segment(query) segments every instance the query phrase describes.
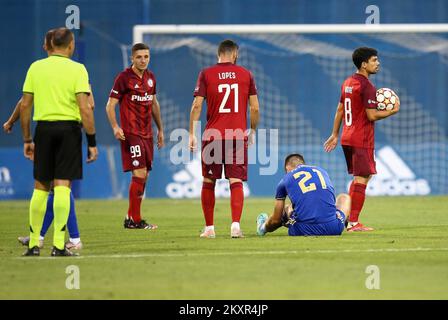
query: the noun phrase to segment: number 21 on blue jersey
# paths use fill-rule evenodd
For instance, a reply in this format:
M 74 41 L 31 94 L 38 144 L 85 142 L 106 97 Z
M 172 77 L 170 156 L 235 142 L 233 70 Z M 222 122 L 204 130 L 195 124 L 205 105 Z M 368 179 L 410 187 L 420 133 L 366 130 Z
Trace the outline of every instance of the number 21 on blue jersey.
M 310 172 L 302 170 L 297 172 L 293 176 L 297 181 L 298 179 L 298 184 L 303 194 L 313 191 L 317 190 L 317 187 L 315 183 L 311 182 L 308 181 L 312 178 L 312 174 Z M 317 176 L 318 177 L 322 187 L 322 189 L 327 189 L 327 185 L 323 176 L 321 172 L 317 169 L 313 168 L 312 170 Z

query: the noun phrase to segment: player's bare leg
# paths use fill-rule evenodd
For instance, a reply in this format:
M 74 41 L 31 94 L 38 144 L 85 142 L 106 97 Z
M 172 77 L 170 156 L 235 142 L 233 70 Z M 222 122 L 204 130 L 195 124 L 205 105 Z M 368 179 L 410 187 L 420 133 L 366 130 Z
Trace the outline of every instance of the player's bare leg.
M 230 187 L 231 193 L 231 209 L 232 213 L 231 236 L 233 238 L 240 238 L 244 237 L 242 231 L 240 227 L 240 221 L 242 213 L 244 201 L 243 183 L 241 179 L 233 178 L 229 178 Z
M 215 196 L 215 184 L 217 180 L 205 177 L 203 179 L 203 184 L 201 194 L 201 202 L 204 216 L 205 220 L 205 227 L 200 236 L 202 238 L 215 238 L 214 224 L 213 220 L 214 216 Z
M 362 224 L 358 221 L 360 213 L 363 207 L 367 185 L 372 176 L 370 175 L 368 176 L 354 176 L 354 179 L 350 187 L 351 207 L 350 213 L 348 221 L 347 231 L 351 232 L 354 231 L 372 231 L 374 228 L 367 227 Z
M 344 193 L 342 193 L 338 195 L 336 199 L 336 208 L 340 210 L 345 214 L 347 214 L 350 212 L 351 208 L 351 198 L 348 194 Z
M 345 193 L 342 193 L 338 195 L 336 199 L 336 208 L 341 211 L 345 214 L 345 225 L 347 228 L 348 222 L 348 215 L 351 209 L 351 196 Z

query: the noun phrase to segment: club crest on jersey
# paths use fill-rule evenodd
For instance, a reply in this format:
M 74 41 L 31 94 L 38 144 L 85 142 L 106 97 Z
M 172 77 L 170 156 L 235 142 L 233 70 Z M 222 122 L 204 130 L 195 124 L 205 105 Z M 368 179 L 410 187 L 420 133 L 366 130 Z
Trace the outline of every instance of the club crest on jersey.
M 134 167 L 137 167 L 139 165 L 139 161 L 138 160 L 134 160 L 132 163 Z
M 148 85 L 151 87 L 153 87 L 153 80 L 151 79 L 148 80 Z

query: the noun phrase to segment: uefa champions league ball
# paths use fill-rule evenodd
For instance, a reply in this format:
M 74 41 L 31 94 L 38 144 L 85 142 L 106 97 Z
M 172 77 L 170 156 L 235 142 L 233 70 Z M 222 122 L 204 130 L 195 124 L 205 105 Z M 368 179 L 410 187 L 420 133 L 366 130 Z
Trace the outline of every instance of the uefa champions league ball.
M 377 106 L 377 110 L 392 110 L 397 106 L 399 99 L 395 92 L 392 90 L 388 88 L 381 88 L 376 91 Z

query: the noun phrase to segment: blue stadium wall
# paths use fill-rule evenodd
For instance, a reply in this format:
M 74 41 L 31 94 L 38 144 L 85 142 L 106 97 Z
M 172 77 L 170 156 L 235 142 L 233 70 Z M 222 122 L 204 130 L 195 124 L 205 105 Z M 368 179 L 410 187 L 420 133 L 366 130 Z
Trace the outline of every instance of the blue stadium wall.
M 89 72 L 96 103 L 95 115 L 100 154 L 98 162 L 85 166 L 84 180 L 75 186 L 77 196 L 85 198 L 100 198 L 125 197 L 129 175 L 122 174 L 119 150 L 108 123 L 104 108 L 114 77 L 123 67 L 122 47 L 132 43 L 132 27 L 136 24 L 213 24 L 364 23 L 366 16 L 365 9 L 372 1 L 302 1 L 248 0 L 244 1 L 142 0 L 110 1 L 0 0 L 0 35 L 3 40 L 0 52 L 0 120 L 2 124 L 6 120 L 20 96 L 25 73 L 31 62 L 44 56 L 41 46 L 44 34 L 48 29 L 64 25 L 67 15 L 64 11 L 68 5 L 75 4 L 80 8 L 82 29 L 77 35 L 78 50 L 75 58 L 84 62 Z M 413 153 L 417 152 L 430 154 L 429 149 L 442 151 L 447 159 L 446 131 L 448 127 L 447 96 L 446 90 L 439 91 L 434 98 L 431 94 L 431 84 L 418 82 L 418 77 L 404 77 L 400 83 L 409 90 L 421 90 L 423 94 L 432 98 L 424 105 L 444 135 L 441 143 L 419 145 L 415 143 L 415 148 L 408 148 L 390 143 L 384 133 L 379 132 L 377 149 L 404 167 L 402 175 L 408 179 L 399 186 L 378 186 L 371 194 L 448 194 L 448 183 L 431 183 L 440 175 L 447 176 L 446 172 L 437 172 L 438 168 L 447 169 L 446 163 L 439 166 L 433 158 L 434 167 L 429 169 L 413 162 Z M 11 135 L 0 133 L 0 199 L 28 198 L 32 190 L 32 164 L 22 156 L 20 128 L 16 125 Z M 448 23 L 448 2 L 443 0 L 420 1 L 416 0 L 400 1 L 377 0 L 374 4 L 381 9 L 381 23 Z M 174 167 L 167 164 L 163 156 L 156 151 L 154 167 L 147 192 L 147 197 L 197 197 L 200 185 L 187 166 Z M 331 129 L 334 106 L 338 98 L 339 86 L 332 84 L 333 90 L 325 97 L 325 113 L 329 115 L 323 119 L 318 108 L 309 110 L 308 118 L 322 138 L 319 145 L 302 146 L 300 151 L 309 156 L 309 162 L 319 161 L 323 140 Z M 249 171 L 250 181 L 245 191 L 255 196 L 271 196 L 274 192 L 276 183 L 283 174 L 279 171 L 273 176 L 259 176 L 260 165 L 251 165 Z M 329 156 L 330 176 L 335 177 L 335 185 L 338 192 L 344 191 L 350 177 L 346 174 L 342 151 L 339 149 Z M 432 62 L 433 56 L 426 56 L 427 62 L 421 68 L 429 68 L 438 86 L 447 89 L 447 69 L 437 69 Z M 167 72 L 157 66 L 157 55 L 151 60 L 157 76 L 159 88 L 169 87 L 172 80 Z M 229 193 L 224 182 L 217 192 L 224 196 Z M 183 112 L 188 114 L 191 101 L 186 100 Z M 193 86 L 197 70 L 192 70 L 191 76 Z M 298 89 L 297 98 L 304 94 Z M 280 154 L 287 152 L 280 147 Z M 327 163 L 316 163 L 325 167 Z

